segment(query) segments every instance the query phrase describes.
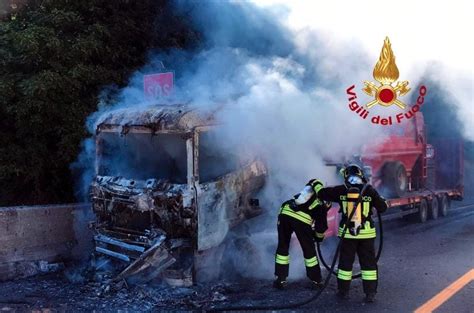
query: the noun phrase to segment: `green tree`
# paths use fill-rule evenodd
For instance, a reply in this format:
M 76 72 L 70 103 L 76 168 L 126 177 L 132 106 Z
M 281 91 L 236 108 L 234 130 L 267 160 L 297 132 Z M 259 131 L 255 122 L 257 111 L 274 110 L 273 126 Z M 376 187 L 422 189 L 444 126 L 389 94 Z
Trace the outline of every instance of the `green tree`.
M 199 36 L 188 27 L 183 17 L 173 15 L 173 11 L 167 1 L 139 0 L 108 1 L 104 0 L 32 0 L 13 15 L 4 17 L 0 24 L 0 205 L 35 204 L 67 202 L 74 201 L 73 180 L 69 167 L 79 153 L 81 141 L 86 137 L 85 123 L 86 117 L 97 109 L 98 95 L 104 86 L 114 84 L 118 86 L 124 86 L 132 72 L 143 66 L 147 59 L 147 52 L 151 49 L 181 48 L 196 43 Z

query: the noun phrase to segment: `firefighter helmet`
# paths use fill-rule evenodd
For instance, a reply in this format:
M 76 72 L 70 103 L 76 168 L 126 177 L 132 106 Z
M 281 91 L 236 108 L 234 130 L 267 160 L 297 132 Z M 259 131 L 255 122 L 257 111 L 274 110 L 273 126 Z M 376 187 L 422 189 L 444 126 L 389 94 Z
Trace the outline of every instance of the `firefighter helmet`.
M 351 164 L 345 168 L 343 174 L 344 172 L 344 181 L 350 185 L 359 185 L 367 183 L 367 180 L 361 167 L 355 164 Z

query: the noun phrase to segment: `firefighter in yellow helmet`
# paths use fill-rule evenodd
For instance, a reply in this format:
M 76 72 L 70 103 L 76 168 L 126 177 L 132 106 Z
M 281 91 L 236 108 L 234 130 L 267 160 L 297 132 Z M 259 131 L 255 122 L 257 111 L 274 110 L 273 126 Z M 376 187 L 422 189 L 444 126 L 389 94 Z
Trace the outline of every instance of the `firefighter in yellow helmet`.
M 339 236 L 341 237 L 344 227 L 352 211 L 356 210 L 345 233 L 344 239 L 341 244 L 337 276 L 338 280 L 338 297 L 347 298 L 352 277 L 352 268 L 356 253 L 358 255 L 363 283 L 363 290 L 366 295 L 365 302 L 373 302 L 377 291 L 378 273 L 374 244 L 376 236 L 376 230 L 372 216 L 373 207 L 382 213 L 387 209 L 387 205 L 385 201 L 371 185 L 367 186 L 360 202 L 358 206 L 354 208 L 355 204 L 359 198 L 360 193 L 367 182 L 366 178 L 362 170 L 358 165 L 352 164 L 345 168 L 342 172 L 344 179 L 344 184 L 332 187 L 322 188 L 318 188 L 318 198 L 325 201 L 338 202 L 340 207 L 341 219 L 339 227 Z
M 275 271 L 276 279 L 273 284 L 275 288 L 282 289 L 286 286 L 289 270 L 289 265 L 290 261 L 289 250 L 291 235 L 295 233 L 303 251 L 307 277 L 311 280 L 313 286 L 318 288 L 321 284 L 321 271 L 316 252 L 314 242 L 316 240 L 321 242 L 324 238 L 324 233 L 327 229 L 327 225 L 326 214 L 329 207 L 319 200 L 316 195 L 317 191 L 323 187 L 321 181 L 316 184 L 316 180 L 311 180 L 299 194 L 295 195 L 292 199 L 285 202 L 281 205 L 280 213 L 278 217 L 278 245 L 275 258 Z

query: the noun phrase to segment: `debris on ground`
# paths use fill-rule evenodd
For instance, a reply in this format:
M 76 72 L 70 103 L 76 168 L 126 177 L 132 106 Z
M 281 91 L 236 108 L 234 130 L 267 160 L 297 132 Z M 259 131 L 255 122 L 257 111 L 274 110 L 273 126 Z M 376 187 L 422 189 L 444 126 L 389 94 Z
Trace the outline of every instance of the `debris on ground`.
M 162 310 L 193 310 L 237 303 L 245 299 L 260 302 L 270 301 L 274 303 L 282 302 L 279 293 L 268 293 L 268 289 L 271 285 L 271 281 L 253 280 L 245 280 L 238 283 L 222 282 L 216 283 L 198 284 L 191 287 L 171 287 L 165 283 L 130 285 L 124 281 L 108 284 L 93 281 L 71 282 L 61 273 L 50 273 L 44 275 L 0 283 L 0 312 L 35 311 L 42 312 L 69 311 L 73 310 L 77 312 L 85 311 L 142 312 Z M 305 287 L 305 282 L 293 282 L 295 295 L 307 297 L 312 294 L 311 290 Z

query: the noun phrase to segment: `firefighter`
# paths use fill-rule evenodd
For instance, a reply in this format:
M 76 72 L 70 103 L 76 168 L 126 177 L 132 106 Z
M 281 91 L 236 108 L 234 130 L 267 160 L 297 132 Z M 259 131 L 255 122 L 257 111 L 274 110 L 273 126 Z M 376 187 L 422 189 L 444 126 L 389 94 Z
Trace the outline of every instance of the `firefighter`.
M 282 204 L 278 218 L 278 245 L 275 258 L 275 271 L 276 279 L 273 284 L 275 288 L 282 289 L 286 286 L 289 269 L 290 258 L 289 253 L 290 239 L 294 231 L 303 251 L 307 277 L 311 280 L 313 286 L 316 288 L 321 286 L 321 271 L 315 249 L 314 240 L 321 242 L 324 238 L 324 233 L 327 228 L 327 224 L 326 215 L 328 207 L 316 197 L 316 191 L 324 186 L 318 181 L 317 185 L 313 184 L 317 181 L 311 180 L 301 192 Z M 312 226 L 314 223 L 314 231 Z
M 359 198 L 359 195 L 367 181 L 362 169 L 358 165 L 352 164 L 341 171 L 344 177 L 344 184 L 332 187 L 322 188 L 316 188 L 318 191 L 317 195 L 319 199 L 325 201 L 338 202 L 340 207 L 341 219 L 339 227 L 339 237 L 342 236 L 343 228 L 352 211 L 356 210 L 349 225 L 346 230 L 344 238 L 341 244 L 337 276 L 338 284 L 338 295 L 342 298 L 347 298 L 352 277 L 352 268 L 356 253 L 358 255 L 363 283 L 363 290 L 366 295 L 365 302 L 374 302 L 377 289 L 377 268 L 374 244 L 376 236 L 376 231 L 372 217 L 372 208 L 374 207 L 381 213 L 387 209 L 387 205 L 384 198 L 370 185 L 367 185 L 360 202 L 358 206 L 354 208 L 355 204 Z

